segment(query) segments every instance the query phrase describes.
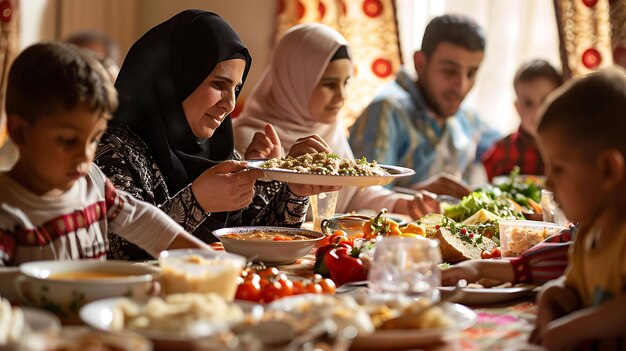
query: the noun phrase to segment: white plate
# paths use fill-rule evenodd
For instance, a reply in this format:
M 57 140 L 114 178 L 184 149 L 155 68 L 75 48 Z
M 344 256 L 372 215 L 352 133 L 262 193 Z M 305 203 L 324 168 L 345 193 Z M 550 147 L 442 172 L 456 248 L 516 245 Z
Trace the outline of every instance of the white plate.
M 380 350 L 405 349 L 429 345 L 442 341 L 449 334 L 466 329 L 472 326 L 476 323 L 477 317 L 476 313 L 467 307 L 459 304 L 445 303 L 442 306 L 446 314 L 455 321 L 453 327 L 443 328 L 419 329 L 385 330 L 378 330 L 371 334 L 357 336 L 353 342 L 351 350 Z
M 520 286 L 505 288 L 467 288 L 463 289 L 464 293 L 459 299 L 453 299 L 454 302 L 470 305 L 487 304 L 493 304 L 516 299 L 524 296 L 530 293 L 535 287 L 534 285 L 524 285 Z M 443 296 L 452 291 L 453 287 L 447 286 L 443 286 L 438 288 Z
M 314 185 L 339 186 L 357 186 L 359 187 L 377 185 L 385 185 L 390 183 L 395 179 L 399 177 L 411 176 L 415 173 L 413 170 L 402 167 L 386 165 L 378 165 L 383 169 L 390 174 L 383 176 L 359 176 L 337 175 L 328 175 L 309 173 L 305 173 L 292 170 L 273 168 L 269 169 L 260 167 L 267 160 L 257 160 L 253 161 L 248 161 L 248 168 L 263 171 L 266 179 L 285 182 Z
M 114 310 L 123 298 L 118 297 L 104 299 L 91 302 L 82 307 L 80 311 L 80 319 L 87 325 L 95 329 L 110 332 Z M 169 350 L 170 349 L 190 349 L 194 347 L 194 343 L 202 337 L 193 337 L 181 332 L 150 330 L 127 330 L 141 335 L 151 340 L 157 349 Z M 260 318 L 263 313 L 263 308 L 260 304 L 250 303 L 246 301 L 241 302 L 239 301 L 235 303 L 240 305 L 245 312 L 251 314 L 253 318 Z M 141 302 L 135 301 L 140 306 Z M 210 336 L 210 333 L 204 336 Z M 222 330 L 218 328 L 216 331 Z

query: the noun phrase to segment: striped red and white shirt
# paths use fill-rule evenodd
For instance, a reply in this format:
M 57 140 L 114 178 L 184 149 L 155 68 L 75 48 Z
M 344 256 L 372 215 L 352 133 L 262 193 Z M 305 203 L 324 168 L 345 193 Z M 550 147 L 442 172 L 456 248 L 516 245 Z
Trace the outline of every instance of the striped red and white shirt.
M 155 257 L 162 250 L 166 249 L 178 234 L 184 232 L 183 228 L 156 207 L 148 203 L 135 199 L 129 194 L 114 187 L 97 166 L 93 165 L 88 174 L 76 182 L 72 188 L 59 197 L 39 196 L 29 191 L 4 173 L 0 173 L 0 243 L 0 265 L 18 265 L 23 262 L 39 260 L 106 259 L 107 245 L 107 233 L 112 231 L 141 247 Z

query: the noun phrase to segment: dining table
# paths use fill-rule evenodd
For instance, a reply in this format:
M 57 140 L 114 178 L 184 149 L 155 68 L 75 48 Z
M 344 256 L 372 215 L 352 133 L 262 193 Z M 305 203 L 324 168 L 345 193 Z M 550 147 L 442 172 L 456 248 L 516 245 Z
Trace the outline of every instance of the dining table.
M 472 350 L 543 350 L 543 348 L 528 343 L 528 339 L 533 329 L 537 311 L 537 307 L 535 303 L 536 288 L 526 294 L 513 299 L 491 304 L 480 304 L 467 306 L 477 315 L 475 324 L 466 329 L 446 333 L 442 341 L 431 345 L 420 345 L 409 350 L 447 351 Z M 314 251 L 292 263 L 276 266 L 281 272 L 292 277 L 307 277 L 312 275 L 315 261 Z M 217 250 L 224 250 L 220 243 L 212 243 L 212 247 Z M 350 294 L 353 289 L 338 289 L 339 294 L 343 290 Z M 367 289 L 367 287 L 360 287 L 357 289 Z

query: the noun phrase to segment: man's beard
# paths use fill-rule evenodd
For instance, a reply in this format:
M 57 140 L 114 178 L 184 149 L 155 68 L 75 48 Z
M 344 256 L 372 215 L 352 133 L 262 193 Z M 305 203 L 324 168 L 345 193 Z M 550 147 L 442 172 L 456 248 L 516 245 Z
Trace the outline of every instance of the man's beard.
M 427 107 L 431 110 L 438 116 L 444 118 L 448 116 L 445 116 L 440 105 L 430 96 L 430 92 L 429 91 L 423 83 L 422 81 L 418 80 L 417 85 L 419 89 L 422 94 L 422 96 Z

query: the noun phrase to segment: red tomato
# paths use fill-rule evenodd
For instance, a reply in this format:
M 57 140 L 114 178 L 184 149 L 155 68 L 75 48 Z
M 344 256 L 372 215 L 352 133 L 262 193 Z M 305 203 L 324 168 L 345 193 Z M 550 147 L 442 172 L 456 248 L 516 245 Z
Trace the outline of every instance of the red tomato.
M 320 284 L 313 282 L 309 282 L 304 285 L 304 293 L 321 294 L 322 292 L 322 288 L 320 285 Z
M 294 291 L 294 286 L 293 281 L 292 281 L 288 279 L 284 280 L 280 280 L 279 282 L 281 285 L 281 297 L 283 297 L 290 296 L 294 294 L 293 289 Z
M 270 278 L 275 276 L 279 274 L 280 273 L 277 267 L 267 267 L 267 268 L 257 271 L 258 274 L 263 278 Z
M 276 281 L 269 281 L 266 285 L 262 287 L 260 295 L 260 301 L 266 303 L 271 302 L 279 298 L 283 297 L 281 292 L 283 288 L 280 282 Z
M 261 294 L 261 288 L 260 284 L 258 280 L 249 279 L 244 281 L 243 283 L 238 286 L 235 297 L 236 299 L 245 300 L 256 302 L 260 300 L 259 299 Z
M 496 248 L 492 249 L 491 253 L 490 253 L 492 258 L 499 257 L 501 257 L 501 249 L 498 247 L 494 247 Z
M 250 272 L 252 273 L 248 273 L 244 278 L 244 281 L 248 280 L 257 281 L 255 282 L 260 282 L 261 278 L 260 275 L 255 272 Z
M 327 294 L 334 294 L 336 289 L 336 285 L 332 279 L 324 278 L 326 279 L 321 279 L 318 283 L 322 289 L 322 293 Z
M 488 259 L 492 258 L 491 252 L 485 250 L 483 251 L 482 251 L 480 255 L 482 259 Z
M 305 290 L 305 285 L 303 281 L 301 280 L 293 280 L 292 283 L 293 287 L 292 291 L 293 295 L 303 294 L 306 293 Z

